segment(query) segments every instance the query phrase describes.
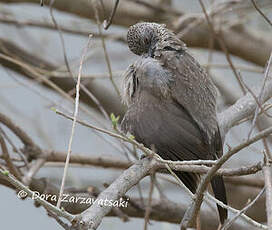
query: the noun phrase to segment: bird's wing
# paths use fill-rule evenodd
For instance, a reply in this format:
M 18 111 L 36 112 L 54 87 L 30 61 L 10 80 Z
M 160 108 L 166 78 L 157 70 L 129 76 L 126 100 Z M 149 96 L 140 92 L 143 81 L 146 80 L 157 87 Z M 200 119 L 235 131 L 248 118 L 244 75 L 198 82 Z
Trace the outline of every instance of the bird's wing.
M 182 84 L 183 77 L 189 77 L 188 71 L 194 72 L 193 66 L 187 66 L 183 63 L 183 67 L 174 67 L 165 69 L 166 65 L 159 65 L 149 57 L 148 59 L 142 59 L 125 74 L 127 89 L 133 89 L 127 91 L 127 95 L 131 95 L 131 99 L 129 103 L 129 108 L 124 117 L 122 122 L 121 127 L 124 132 L 130 132 L 138 142 L 142 143 L 147 147 L 155 150 L 162 158 L 172 160 L 186 160 L 209 159 L 214 159 L 218 156 L 222 155 L 222 144 L 217 124 L 215 112 L 215 99 L 210 102 L 211 111 L 203 114 L 193 114 L 194 110 L 189 108 L 190 102 L 188 96 L 194 97 L 193 90 L 186 95 L 181 90 L 187 90 L 188 83 Z M 215 197 L 227 204 L 226 193 L 222 177 L 216 176 L 211 180 Z M 175 172 L 176 174 L 191 191 L 195 193 L 197 186 L 197 175 L 185 172 Z M 221 223 L 227 218 L 227 211 L 218 205 Z M 192 98 L 193 106 L 198 106 L 201 108 L 201 103 L 205 103 L 205 99 Z M 212 129 L 209 135 L 209 124 L 205 123 L 205 117 L 207 114 L 211 116 L 208 120 L 210 120 Z M 194 93 L 202 93 L 201 84 L 196 84 L 199 91 Z M 197 96 L 214 96 L 205 93 Z M 185 73 L 181 70 L 185 67 Z M 184 96 L 187 101 L 183 102 Z M 200 123 L 203 118 L 204 123 Z M 167 81 L 170 76 L 171 80 Z M 209 142 L 206 138 L 210 138 Z
M 171 93 L 172 99 L 182 106 L 190 115 L 197 124 L 201 131 L 201 133 L 207 143 L 210 147 L 210 154 L 218 157 L 222 155 L 222 144 L 216 116 L 216 89 L 212 81 L 204 70 L 199 64 L 190 54 L 183 50 L 178 51 L 174 50 L 165 50 L 162 52 L 158 52 L 156 57 L 164 68 L 171 73 L 174 78 L 171 88 Z
M 138 142 L 143 143 L 146 147 L 155 149 L 164 159 L 175 160 L 180 160 L 207 159 L 209 149 L 203 140 L 200 129 L 183 107 L 172 101 L 162 101 L 145 91 L 143 91 L 141 95 L 141 101 L 131 105 L 124 117 L 122 122 L 121 127 L 124 132 L 130 132 Z

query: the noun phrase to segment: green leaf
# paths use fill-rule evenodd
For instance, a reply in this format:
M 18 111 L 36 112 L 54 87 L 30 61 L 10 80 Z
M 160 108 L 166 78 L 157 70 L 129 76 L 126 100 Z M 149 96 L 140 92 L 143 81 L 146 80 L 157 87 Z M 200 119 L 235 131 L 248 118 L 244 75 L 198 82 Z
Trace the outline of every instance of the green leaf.
M 4 172 L 3 170 L 3 175 L 8 176 L 9 175 L 9 171 L 5 170 Z
M 119 120 L 120 116 L 117 116 L 117 117 L 112 113 L 111 112 L 110 116 L 112 123 L 113 127 L 116 128 Z
M 54 107 L 50 107 L 51 110 L 56 113 L 57 111 L 58 110 Z

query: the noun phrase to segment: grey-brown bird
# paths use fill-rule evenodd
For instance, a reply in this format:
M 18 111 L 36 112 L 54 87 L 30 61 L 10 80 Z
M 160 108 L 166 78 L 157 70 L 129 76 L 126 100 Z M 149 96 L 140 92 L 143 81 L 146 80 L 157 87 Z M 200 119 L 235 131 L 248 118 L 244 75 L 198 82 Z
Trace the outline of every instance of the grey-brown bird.
M 123 94 L 123 100 L 127 104 L 128 109 L 121 123 L 121 129 L 132 134 L 138 142 L 142 143 L 149 148 L 155 148 L 155 151 L 164 159 L 176 161 L 179 160 L 215 160 L 222 156 L 222 142 L 218 125 L 216 113 L 216 89 L 213 83 L 205 71 L 199 64 L 186 50 L 185 44 L 175 36 L 175 34 L 162 25 L 154 23 L 139 23 L 130 27 L 127 34 L 127 40 L 130 51 L 141 57 L 134 64 L 130 65 L 124 75 Z M 214 176 L 211 181 L 212 188 L 216 198 L 227 204 L 226 192 L 222 176 Z M 190 190 L 194 193 L 196 192 L 199 176 L 192 173 L 175 171 L 176 174 Z M 227 210 L 218 206 L 220 221 L 222 225 L 227 218 Z

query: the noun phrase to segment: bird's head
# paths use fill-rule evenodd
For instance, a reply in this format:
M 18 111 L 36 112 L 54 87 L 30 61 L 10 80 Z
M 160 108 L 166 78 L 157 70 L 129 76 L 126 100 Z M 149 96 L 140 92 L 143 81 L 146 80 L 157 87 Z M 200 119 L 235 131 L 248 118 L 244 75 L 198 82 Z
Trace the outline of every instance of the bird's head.
M 137 55 L 150 54 L 154 48 L 156 44 L 159 39 L 159 31 L 165 30 L 165 26 L 155 23 L 142 22 L 144 23 L 138 23 L 130 27 L 127 34 L 127 39 L 128 45 L 130 50 Z
M 159 50 L 171 50 L 182 51 L 186 50 L 186 45 L 180 40 L 178 38 L 172 31 L 168 30 L 164 24 L 161 24 L 144 22 L 142 23 L 138 23 L 130 27 L 127 34 L 127 39 L 128 45 L 130 50 L 137 55 L 147 55 L 152 58 L 156 49 Z

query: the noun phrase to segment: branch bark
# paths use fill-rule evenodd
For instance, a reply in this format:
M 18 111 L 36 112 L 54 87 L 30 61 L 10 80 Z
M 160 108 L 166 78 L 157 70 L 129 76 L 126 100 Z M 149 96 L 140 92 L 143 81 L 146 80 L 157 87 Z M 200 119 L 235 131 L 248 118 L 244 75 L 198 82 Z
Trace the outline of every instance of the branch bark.
M 271 34 L 259 31 L 251 31 L 247 29 L 242 25 L 238 25 L 236 26 L 223 28 L 221 32 L 226 43 L 229 53 L 242 58 L 245 60 L 250 61 L 258 65 L 264 66 L 272 49 L 272 42 L 267 38 L 271 37 Z M 187 27 L 191 20 L 187 20 L 184 24 L 177 23 L 179 17 L 184 15 L 184 13 L 180 13 L 180 15 L 170 14 L 169 11 L 159 11 L 154 8 L 149 7 L 130 1 L 122 1 L 119 6 L 114 18 L 113 24 L 127 27 L 141 21 L 152 21 L 160 23 L 166 23 L 168 27 L 173 29 L 177 33 L 184 28 Z M 69 0 L 59 0 L 54 3 L 53 7 L 58 10 L 74 14 L 78 16 L 95 20 L 95 14 L 90 1 L 81 0 L 77 1 Z M 182 37 L 181 38 L 187 45 L 196 47 L 209 48 L 210 33 L 205 22 L 203 22 L 196 26 Z M 112 1 L 105 1 L 105 12 L 100 11 L 99 15 L 109 15 L 114 5 Z M 32 3 L 37 4 L 38 2 L 34 0 L 3 0 L 3 2 L 10 3 Z M 220 50 L 219 43 L 215 42 L 214 47 L 216 50 Z
M 271 165 L 268 165 L 263 168 L 263 171 L 265 179 L 266 198 L 266 205 L 267 219 L 268 229 L 271 230 L 272 230 L 272 169 Z
M 225 110 L 219 114 L 218 115 L 219 124 L 222 136 L 223 137 L 224 137 L 231 127 L 236 126 L 234 125 L 242 119 L 252 114 L 255 110 L 257 105 L 255 100 L 251 94 L 247 93 L 245 96 L 236 101 L 236 103 Z M 268 99 L 272 97 L 272 75 L 270 75 L 266 85 L 263 91 L 263 96 L 264 102 L 268 100 Z M 259 95 L 261 90 L 261 87 L 256 87 L 251 90 L 253 91 L 255 95 Z
M 187 208 L 187 205 L 174 202 L 170 200 L 160 199 L 152 199 L 151 207 L 150 220 L 160 221 L 178 224 L 179 223 Z M 58 188 L 44 178 L 39 179 L 33 178 L 29 186 L 29 188 L 37 193 L 41 194 L 45 194 L 58 195 Z M 143 207 L 142 199 L 134 197 L 129 197 L 129 205 L 125 208 L 121 208 L 122 212 L 130 217 L 143 218 L 145 214 L 145 207 Z M 97 193 L 95 188 L 89 185 L 88 187 L 71 191 L 73 190 L 65 190 L 65 194 L 69 194 L 68 200 L 72 196 L 76 197 L 91 198 L 97 199 Z M 217 223 L 213 220 L 216 218 L 216 214 L 211 211 L 207 211 L 209 215 L 202 213 L 201 217 L 203 221 L 203 230 L 215 229 Z M 72 203 L 66 202 L 62 204 L 66 211 L 74 215 L 82 212 L 90 206 L 78 203 Z M 230 230 L 240 229 L 243 230 L 247 230 L 248 227 L 238 223 L 234 223 Z M 0 184 L 4 186 L 10 187 L 11 189 L 15 189 L 15 187 L 7 181 L 0 177 Z M 107 216 L 116 216 L 116 212 L 110 211 Z M 144 198 L 144 204 L 147 204 L 148 200 Z M 54 206 L 56 203 L 49 200 Z
M 47 79 L 60 88 L 64 91 L 67 92 L 74 88 L 75 83 L 68 73 L 61 77 L 56 77 L 52 72 L 59 67 L 35 55 L 31 54 L 13 43 L 4 39 L 0 39 L 0 55 L 1 53 L 10 57 L 13 59 L 18 60 L 22 63 L 35 70 L 40 74 L 46 75 Z M 89 91 L 93 93 L 106 110 L 110 113 L 119 114 L 123 114 L 123 109 L 119 99 L 117 98 L 115 93 L 107 88 L 104 83 L 99 81 L 92 80 L 87 83 L 85 81 L 85 86 Z M 4 57 L 0 57 L 0 62 L 3 66 L 21 74 L 26 77 L 34 80 L 39 78 L 25 68 L 21 66 L 16 63 L 6 59 Z M 85 103 L 93 107 L 97 108 L 95 104 L 90 99 L 88 95 L 82 91 L 81 94 L 81 100 Z M 45 86 L 51 88 L 46 82 L 40 82 Z M 107 91 L 107 94 L 103 93 Z
M 257 64 L 264 66 L 267 59 L 272 48 L 272 43 L 265 38 L 267 36 L 261 36 L 247 30 L 242 25 L 228 28 L 223 28 L 222 34 L 230 53 Z M 107 188 L 99 195 L 98 199 L 110 199 L 115 200 L 124 195 L 130 188 L 136 184 L 156 166 L 147 158 L 133 165 L 128 169 Z M 140 20 L 162 22 L 166 19 L 170 21 L 176 20 L 177 14 L 175 17 L 164 14 L 158 15 L 156 10 L 147 7 L 143 7 L 131 2 L 124 1 L 119 7 L 113 23 L 117 25 L 128 26 Z M 219 114 L 220 127 L 223 136 L 238 122 L 252 113 L 256 108 L 256 103 L 252 95 L 248 94 L 240 99 L 231 107 Z M 38 58 L 21 49 L 12 43 L 2 40 L 0 43 L 0 52 L 9 55 L 18 57 L 34 67 L 40 66 L 48 71 L 53 70 L 57 67 Z M 83 17 L 94 18 L 94 13 L 88 1 L 82 0 L 78 1 L 66 0 L 55 1 L 54 8 Z M 96 229 L 102 220 L 102 218 L 110 212 L 111 207 L 102 207 L 98 204 L 94 204 L 80 215 L 86 229 Z M 181 38 L 190 46 L 208 47 L 210 35 L 208 31 L 206 23 L 202 23 Z M 0 62 L 5 66 L 32 78 L 32 74 L 23 69 L 19 66 L 6 60 L 0 58 Z M 74 81 L 68 77 L 66 80 L 51 77 L 51 80 L 66 90 L 70 90 L 74 85 Z M 272 82 L 270 78 L 263 93 L 265 100 L 269 99 L 272 95 Z M 13 3 L 36 3 L 36 1 L 30 0 L 5 0 L 2 2 Z M 119 100 L 115 105 L 111 106 L 109 110 L 119 114 L 121 110 Z M 167 26 L 173 28 L 177 31 L 188 25 L 186 23 L 176 28 L 172 23 Z M 107 1 L 106 6 L 106 13 L 108 14 L 112 8 L 111 1 Z M 93 91 L 95 86 L 93 82 L 90 87 L 90 91 Z M 256 96 L 260 88 L 256 88 Z M 218 43 L 214 48 L 219 49 Z M 104 92 L 100 87 L 99 91 Z M 110 104 L 112 105 L 112 97 L 111 98 Z M 98 97 L 100 101 L 104 100 Z M 132 7 L 135 10 L 131 11 Z
M 126 170 L 106 189 L 98 195 L 98 199 L 104 200 L 108 199 L 109 200 L 117 200 L 121 197 L 125 195 L 126 192 L 136 184 L 151 171 L 154 167 L 154 163 L 152 163 L 150 159 L 146 158 L 130 167 L 130 168 Z M 89 208 L 81 214 L 79 217 L 83 223 L 83 229 L 96 229 L 102 221 L 103 217 L 109 213 L 112 207 L 108 206 L 102 206 L 98 203 L 95 203 Z
M 152 168 L 152 163 L 147 163 L 148 159 L 139 164 L 134 165 L 130 168 L 125 171 L 121 176 L 114 181 L 112 185 L 103 191 L 100 198 L 105 198 L 114 200 L 123 195 L 135 184 L 139 182 Z M 256 107 L 256 102 L 251 94 L 247 94 L 240 99 L 233 105 L 224 111 L 219 115 L 220 121 L 220 128 L 223 130 L 224 134 L 237 122 L 255 111 Z M 96 205 L 92 206 L 80 215 L 80 216 L 85 224 L 85 229 L 96 229 L 101 222 L 103 217 L 110 211 L 110 207 L 103 207 Z M 272 96 L 272 82 L 270 77 L 267 83 L 263 92 L 264 100 L 266 100 Z M 260 87 L 254 90 L 261 90 Z

